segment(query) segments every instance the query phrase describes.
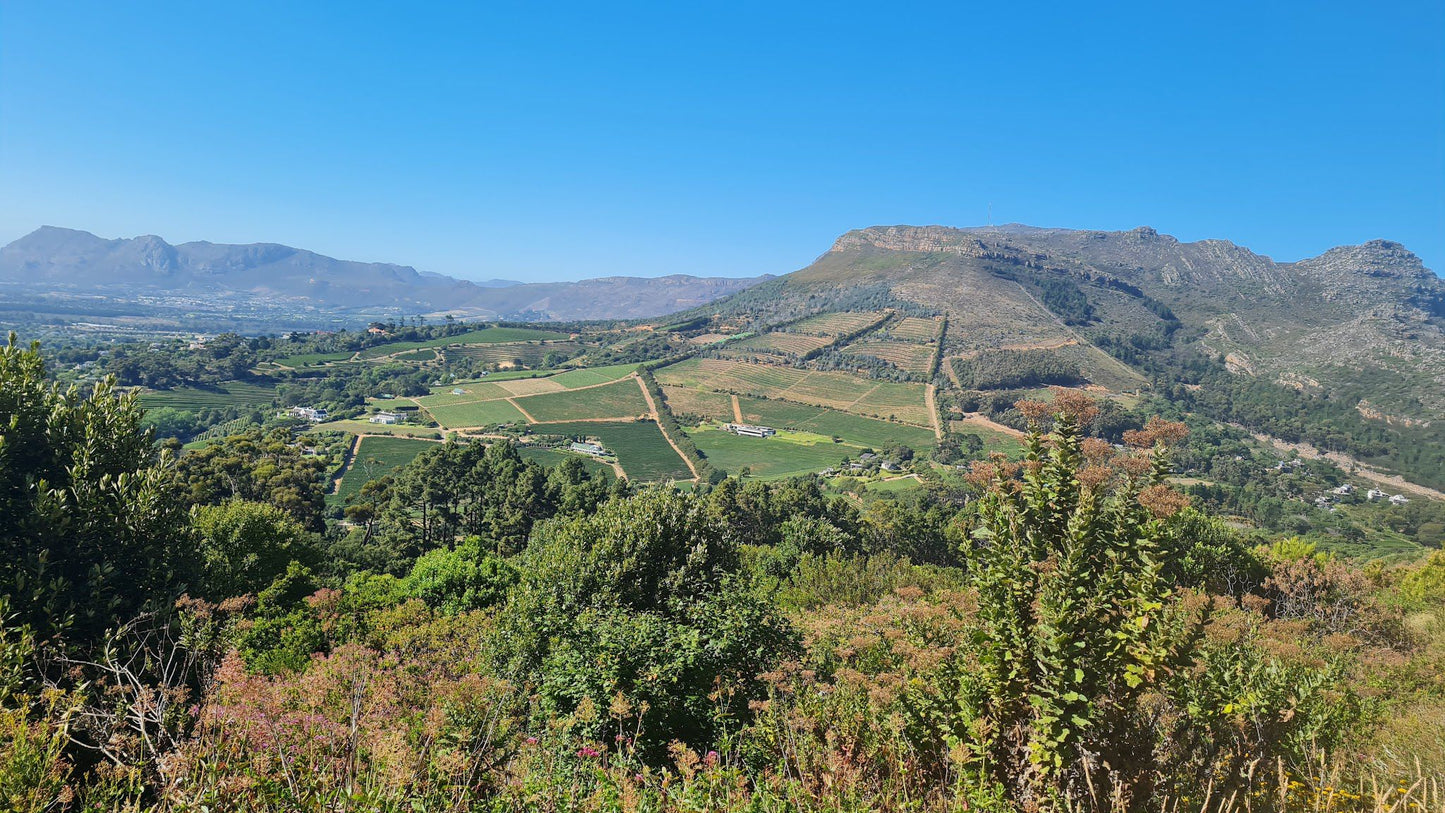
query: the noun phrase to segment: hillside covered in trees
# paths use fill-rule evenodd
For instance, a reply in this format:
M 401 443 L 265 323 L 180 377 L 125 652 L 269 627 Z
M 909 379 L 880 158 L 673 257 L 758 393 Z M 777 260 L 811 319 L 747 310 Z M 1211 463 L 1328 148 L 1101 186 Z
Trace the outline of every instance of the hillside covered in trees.
M 286 434 L 246 433 L 180 456 L 155 442 L 137 398 L 112 387 L 60 388 L 38 351 L 11 340 L 0 361 L 0 808 L 25 811 L 86 810 L 1391 810 L 1439 809 L 1445 761 L 1445 554 L 1408 564 L 1359 566 L 1281 531 L 1240 531 L 1170 479 L 1194 448 L 1186 425 L 1156 416 L 1104 440 L 1110 406 L 1074 389 L 1010 406 L 1026 430 L 1021 456 L 973 460 L 964 482 L 871 501 L 829 492 L 816 477 L 639 485 L 587 469 L 577 458 L 555 466 L 528 458 L 507 438 L 452 438 L 377 481 L 340 521 L 325 506 L 326 476 Z

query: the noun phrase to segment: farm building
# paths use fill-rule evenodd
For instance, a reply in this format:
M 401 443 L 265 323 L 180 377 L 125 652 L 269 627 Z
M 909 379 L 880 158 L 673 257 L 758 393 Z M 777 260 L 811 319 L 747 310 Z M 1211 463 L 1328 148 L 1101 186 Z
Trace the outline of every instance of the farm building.
M 394 412 L 378 412 L 368 418 L 369 423 L 391 425 L 398 424 L 404 420 L 404 416 Z
M 313 422 L 322 422 L 328 420 L 328 411 L 324 408 L 317 408 L 299 406 L 293 407 L 289 410 L 289 416 Z
M 605 448 L 598 444 L 589 442 L 572 442 L 569 448 L 572 451 L 595 456 L 600 456 L 606 454 Z
M 772 436 L 776 434 L 776 430 L 770 427 L 764 426 L 729 423 L 724 426 L 725 430 L 739 436 L 756 437 L 760 438 Z

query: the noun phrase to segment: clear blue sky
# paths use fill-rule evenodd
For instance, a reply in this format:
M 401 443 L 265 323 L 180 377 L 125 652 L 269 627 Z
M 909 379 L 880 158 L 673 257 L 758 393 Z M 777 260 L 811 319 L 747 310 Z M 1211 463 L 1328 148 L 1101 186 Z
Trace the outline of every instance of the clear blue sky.
M 169 240 L 276 241 L 350 259 L 391 261 L 470 278 L 567 279 L 606 274 L 779 274 L 805 265 L 848 228 L 894 223 L 972 225 L 993 221 L 1104 229 L 1150 225 L 1184 239 L 1225 237 L 1285 261 L 1377 237 L 1401 240 L 1438 272 L 1445 271 L 1445 15 L 1441 2 L 1038 4 L 825 4 L 782 10 L 773 2 L 551 5 L 351 3 L 89 3 L 0 1 L 0 243 L 45 224 L 82 228 L 109 237 L 156 233 Z

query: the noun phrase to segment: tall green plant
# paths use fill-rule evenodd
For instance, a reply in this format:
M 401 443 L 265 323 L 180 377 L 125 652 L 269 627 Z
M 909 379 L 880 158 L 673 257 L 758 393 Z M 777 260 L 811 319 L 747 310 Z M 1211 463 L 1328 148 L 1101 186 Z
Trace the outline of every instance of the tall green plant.
M 1085 401 L 1065 398 L 1055 408 L 1052 433 L 1043 433 L 1043 404 L 1020 405 L 1032 419 L 1027 450 L 1018 478 L 1011 467 L 998 461 L 983 468 L 978 480 L 983 489 L 969 558 L 978 601 L 976 645 L 957 668 L 959 729 L 954 732 L 966 763 L 1020 801 L 1040 805 L 1057 792 L 1080 800 L 1136 784 L 1146 773 L 1151 738 L 1145 733 L 1140 701 L 1186 654 L 1166 603 L 1167 588 L 1156 553 L 1162 534 L 1162 517 L 1182 507 L 1182 499 L 1161 484 L 1168 467 L 1164 444 L 1174 429 L 1161 423 L 1135 440 L 1154 446 L 1105 466 L 1111 449 L 1095 440 L 1086 452 L 1079 426 L 1089 423 L 1092 406 Z

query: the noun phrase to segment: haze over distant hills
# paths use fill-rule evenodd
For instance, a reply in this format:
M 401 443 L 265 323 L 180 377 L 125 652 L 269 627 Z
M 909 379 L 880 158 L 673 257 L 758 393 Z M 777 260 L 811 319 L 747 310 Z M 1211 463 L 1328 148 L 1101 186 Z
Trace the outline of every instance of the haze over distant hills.
M 655 278 L 611 277 L 571 282 L 525 284 L 505 279 L 471 282 L 395 264 L 345 261 L 278 244 L 231 245 L 196 242 L 173 245 L 154 235 L 125 239 L 105 239 L 83 231 L 46 226 L 0 249 L 0 281 L 31 290 L 105 296 L 121 299 L 138 296 L 200 298 L 217 295 L 275 305 L 290 303 L 312 309 L 416 314 L 444 312 L 468 317 L 559 320 L 648 317 L 693 307 L 747 287 L 766 278 L 701 278 L 681 274 Z

